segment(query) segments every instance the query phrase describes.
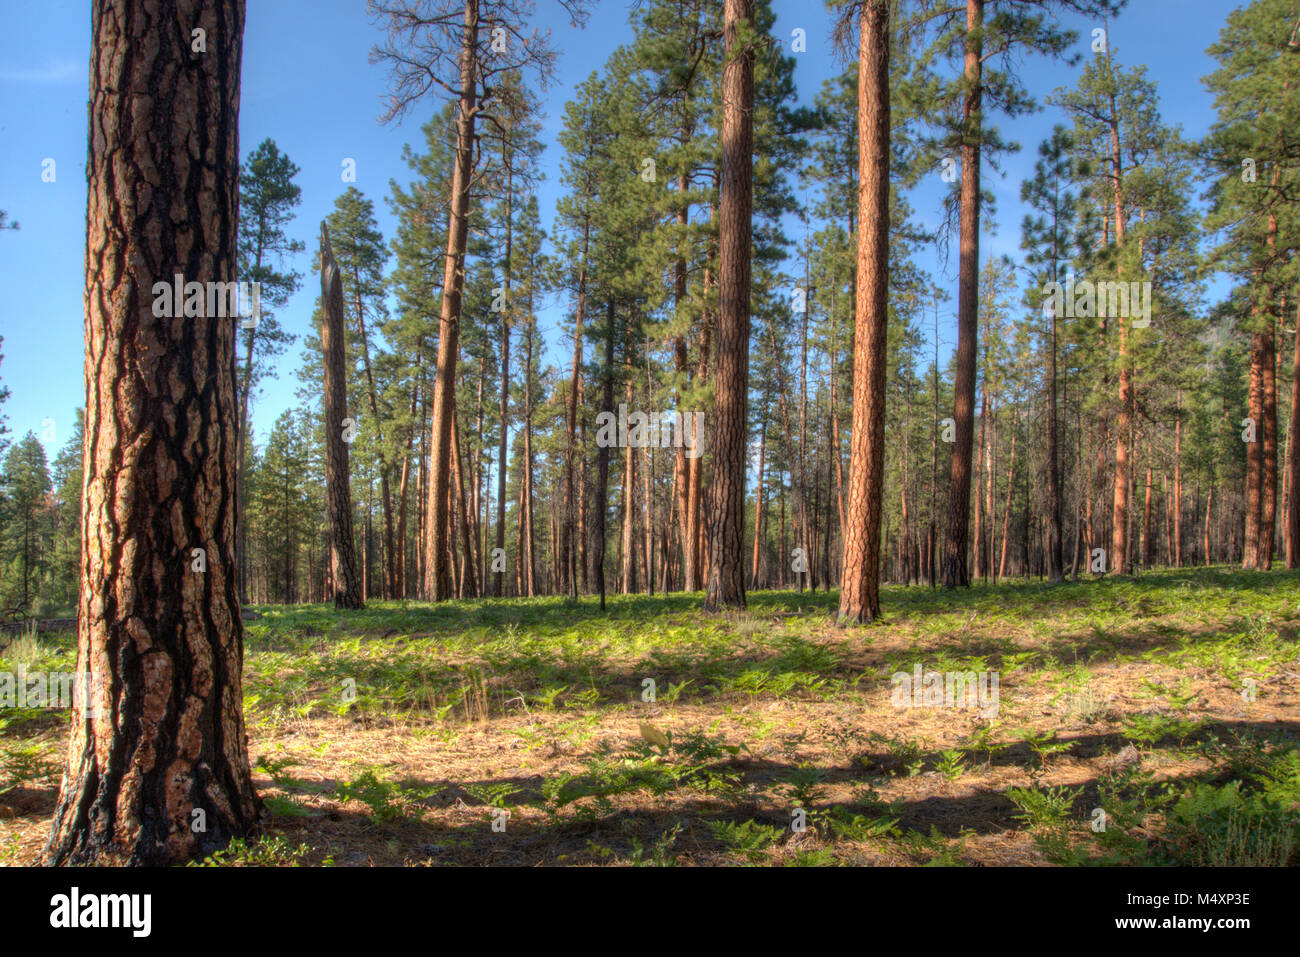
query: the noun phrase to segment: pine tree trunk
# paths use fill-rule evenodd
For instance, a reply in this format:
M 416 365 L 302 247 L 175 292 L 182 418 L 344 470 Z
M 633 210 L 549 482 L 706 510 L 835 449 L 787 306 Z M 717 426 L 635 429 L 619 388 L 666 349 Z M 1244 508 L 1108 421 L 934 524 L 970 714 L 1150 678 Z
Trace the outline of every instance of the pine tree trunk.
M 608 505 L 608 481 L 610 450 L 608 443 L 601 442 L 597 454 L 597 494 L 592 523 L 591 559 L 593 584 L 599 594 L 601 611 L 605 610 L 606 604 L 605 554 L 606 542 L 606 517 Z M 606 303 L 606 319 L 602 403 L 602 411 L 613 415 L 613 372 L 615 329 L 615 306 L 612 299 Z
M 439 326 L 439 341 L 431 433 L 429 525 L 424 590 L 427 597 L 440 602 L 451 596 L 451 581 L 448 560 L 451 524 L 449 487 L 453 412 L 459 350 L 459 324 L 463 286 L 477 105 L 479 0 L 466 0 L 459 58 L 460 79 L 446 256 Z
M 765 400 L 760 416 L 759 427 L 759 442 L 758 465 L 754 521 L 754 542 L 752 552 L 750 587 L 756 590 L 759 586 L 759 577 L 763 522 L 765 449 L 766 417 L 767 408 Z
M 978 293 L 980 202 L 980 125 L 981 121 L 984 0 L 966 0 L 965 73 L 966 92 L 962 118 L 958 314 L 958 341 L 955 359 L 954 403 L 955 437 L 952 454 L 947 539 L 944 558 L 943 579 L 946 587 L 968 586 L 967 539 L 970 518 L 971 468 L 978 326 Z
M 987 385 L 982 389 L 978 454 L 978 468 L 975 485 L 975 510 L 973 536 L 974 542 L 974 577 L 979 578 L 987 578 L 991 558 L 986 552 L 984 536 L 984 497 L 982 493 L 988 470 L 986 463 L 987 457 L 987 430 L 989 415 L 988 390 Z
M 1182 552 L 1182 495 L 1183 491 L 1181 466 L 1182 450 L 1182 391 L 1179 389 L 1177 400 L 1177 415 L 1175 433 L 1174 487 L 1172 508 L 1173 512 L 1173 562 L 1175 567 L 1181 568 L 1183 563 Z
M 1276 349 L 1274 321 L 1271 312 L 1266 317 L 1263 343 L 1264 353 L 1261 372 L 1262 410 L 1262 457 L 1260 527 L 1257 567 L 1266 571 L 1271 569 L 1275 541 L 1277 494 L 1277 462 L 1278 454 Z M 1270 297 L 1270 309 L 1275 300 Z
M 886 365 L 886 337 L 888 324 L 890 100 L 889 76 L 890 10 L 889 0 L 865 0 L 860 11 L 860 48 L 858 92 L 859 130 L 859 219 L 854 348 L 853 406 L 850 445 L 849 489 L 844 530 L 844 558 L 838 619 L 841 624 L 869 622 L 879 617 L 879 550 L 885 444 L 884 439 Z
M 353 535 L 348 442 L 344 438 L 344 420 L 347 416 L 346 395 L 346 366 L 341 275 L 330 246 L 327 225 L 322 223 L 321 246 L 322 317 L 321 338 L 324 371 L 326 496 L 331 533 L 331 562 L 334 580 L 333 603 L 338 609 L 358 609 L 364 606 L 362 587 L 358 580 Z
M 1255 433 L 1247 444 L 1247 472 L 1245 529 L 1242 567 L 1249 569 L 1257 567 L 1260 553 L 1260 520 L 1262 509 L 1263 477 L 1262 425 L 1263 415 L 1263 369 L 1265 354 L 1264 333 L 1255 331 L 1251 340 L 1249 401 L 1249 417 L 1253 420 Z
M 238 117 L 244 5 L 239 1 L 195 0 L 185 30 L 164 30 L 144 3 L 92 3 L 85 306 L 86 395 L 77 673 L 93 676 L 87 702 L 79 693 L 73 705 L 67 760 L 43 861 L 50 864 L 169 865 L 209 853 L 254 830 L 260 811 L 248 763 L 242 692 L 243 637 L 235 565 L 238 395 L 234 370 L 237 318 L 155 317 L 147 297 L 157 281 L 230 282 L 235 280 L 237 235 Z M 190 26 L 206 30 L 208 51 L 197 58 L 190 50 Z
M 1298 307 L 1293 362 L 1290 426 L 1292 434 L 1288 452 L 1288 472 L 1286 522 L 1287 538 L 1286 548 L 1288 569 L 1300 567 L 1300 441 L 1297 441 L 1296 430 L 1300 425 L 1300 307 Z
M 1016 476 L 1016 452 L 1018 433 L 1017 422 L 1012 423 L 1012 440 L 1009 458 L 1007 496 L 1003 514 L 1003 519 L 1001 535 L 1002 540 L 999 559 L 997 576 L 1000 580 L 1005 577 L 1006 571 L 1014 484 Z
M 749 33 L 754 29 L 754 0 L 726 0 L 724 11 L 724 61 L 722 91 L 723 102 L 718 265 L 719 308 L 715 384 L 715 414 L 708 567 L 705 608 L 713 611 L 725 607 L 746 607 L 743 567 L 743 544 L 748 428 L 747 409 L 750 319 L 753 156 L 754 51 Z
M 1057 371 L 1057 317 L 1054 309 L 1051 316 L 1049 346 L 1047 440 L 1048 478 L 1048 501 L 1047 556 L 1048 574 L 1052 582 L 1058 583 L 1064 580 L 1062 502 L 1058 444 Z

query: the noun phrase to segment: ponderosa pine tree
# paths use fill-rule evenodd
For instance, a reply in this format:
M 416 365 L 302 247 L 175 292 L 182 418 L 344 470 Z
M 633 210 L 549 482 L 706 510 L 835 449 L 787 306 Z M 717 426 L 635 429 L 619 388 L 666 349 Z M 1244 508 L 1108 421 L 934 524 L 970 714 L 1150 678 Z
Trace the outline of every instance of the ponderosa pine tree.
M 359 422 L 358 432 L 365 437 L 365 451 L 370 452 L 379 477 L 383 532 L 382 597 L 393 597 L 397 590 L 391 478 L 391 462 L 395 454 L 387 428 L 391 412 L 381 400 L 382 383 L 378 383 L 372 355 L 372 330 L 383 325 L 388 316 L 384 296 L 384 268 L 389 254 L 374 216 L 374 204 L 354 187 L 350 187 L 337 198 L 327 219 L 331 249 L 347 291 L 343 298 L 346 327 L 346 349 L 349 393 L 362 395 L 369 416 L 354 416 Z M 352 382 L 359 363 L 360 381 Z
M 1062 282 L 1062 269 L 1071 257 L 1075 242 L 1072 226 L 1075 195 L 1070 192 L 1076 166 L 1072 156 L 1073 141 L 1066 129 L 1058 124 L 1049 138 L 1040 144 L 1033 178 L 1022 183 L 1021 198 L 1035 211 L 1023 219 L 1021 248 L 1026 251 L 1026 262 L 1034 271 L 1035 284 L 1030 287 L 1027 299 L 1031 308 L 1042 311 L 1042 287 L 1049 282 Z M 1058 317 L 1054 310 L 1048 310 L 1046 397 L 1047 516 L 1048 522 L 1047 560 L 1049 577 L 1054 583 L 1064 580 L 1063 529 L 1061 477 L 1058 446 L 1059 440 L 1057 371 L 1058 347 Z
M 1215 97 L 1219 116 L 1206 145 L 1205 155 L 1216 178 L 1212 194 L 1216 211 L 1210 223 L 1226 230 L 1229 237 L 1219 256 L 1251 285 L 1253 305 L 1242 323 L 1251 338 L 1251 399 L 1247 415 L 1257 424 L 1257 440 L 1248 450 L 1247 496 L 1243 556 L 1244 567 L 1269 569 L 1273 557 L 1278 468 L 1277 388 L 1274 380 L 1276 341 L 1284 324 L 1283 301 L 1299 299 L 1295 250 L 1300 247 L 1300 215 L 1296 211 L 1293 180 L 1300 161 L 1300 58 L 1290 45 L 1296 10 L 1284 0 L 1258 0 L 1230 14 L 1217 42 L 1208 49 L 1220 64 L 1204 81 Z M 1286 539 L 1289 568 L 1300 565 L 1300 495 L 1295 480 L 1300 471 L 1300 443 L 1290 442 Z M 1292 382 L 1291 409 L 1300 411 L 1300 349 L 1297 345 Z
M 301 189 L 294 181 L 300 169 L 268 137 L 249 155 L 241 169 L 239 198 L 240 206 L 238 250 L 240 280 L 259 285 L 259 317 L 241 320 L 243 363 L 240 386 L 237 456 L 240 513 L 245 508 L 244 476 L 250 400 L 261 379 L 272 372 L 272 363 L 297 339 L 281 327 L 272 310 L 284 306 L 299 287 L 301 275 L 293 269 L 284 272 L 284 260 L 305 249 L 303 242 L 289 238 L 284 229 L 293 220 L 293 211 L 300 203 Z M 237 548 L 241 601 L 247 601 L 247 523 L 240 521 Z
M 86 263 L 86 441 L 77 671 L 92 676 L 89 702 L 79 694 L 73 704 L 67 762 L 43 860 L 50 864 L 172 864 L 215 851 L 252 832 L 260 812 L 248 765 L 242 694 L 243 637 L 235 565 L 238 394 L 235 379 L 236 320 L 230 317 L 153 314 L 149 292 L 180 272 L 187 282 L 234 282 L 237 264 L 238 113 L 244 10 L 243 0 L 195 0 L 186 26 L 205 30 L 206 54 L 194 55 L 189 30 L 161 30 L 145 2 L 92 3 Z M 192 149 L 198 139 L 206 143 L 203 164 L 196 163 Z M 145 206 L 131 199 L 148 189 L 154 200 Z
M 859 160 L 858 173 L 859 193 L 852 421 L 850 444 L 849 488 L 845 512 L 844 563 L 838 619 L 841 624 L 869 622 L 879 617 L 879 564 L 880 524 L 884 462 L 885 354 L 888 319 L 890 199 L 890 77 L 891 17 L 889 0 L 864 0 L 859 9 L 859 68 L 858 101 Z
M 1014 58 L 1026 52 L 1076 62 L 1067 52 L 1077 39 L 1075 32 L 1059 28 L 1048 16 L 1061 9 L 1098 18 L 1112 15 L 1124 6 L 1125 0 L 1048 0 L 1040 4 L 1027 4 L 1013 0 L 965 0 L 965 4 L 922 9 L 917 17 L 929 27 L 934 40 L 919 60 L 906 92 L 910 110 L 920 115 L 955 118 L 942 124 L 939 136 L 918 138 L 914 173 L 933 172 L 941 159 L 960 159 L 959 198 L 959 227 L 958 334 L 954 391 L 954 439 L 951 458 L 946 540 L 941 572 L 946 587 L 969 585 L 969 527 L 978 326 L 977 316 L 981 203 L 980 171 L 982 159 L 1012 149 L 985 120 L 985 98 L 1012 118 L 1037 108 L 1012 66 Z M 964 62 L 961 75 L 945 83 L 931 74 L 934 60 L 960 50 Z
M 709 560 L 705 608 L 745 607 L 743 547 L 746 464 L 748 441 L 748 390 L 754 125 L 754 0 L 726 0 L 724 14 L 724 45 L 721 181 L 719 228 L 719 309 L 715 391 L 715 441 Z
M 434 385 L 424 591 L 433 601 L 450 598 L 451 450 L 459 342 L 476 131 L 481 112 L 490 107 L 497 78 L 503 72 L 535 69 L 545 84 L 553 69 L 555 52 L 538 31 L 527 32 L 531 4 L 513 0 L 368 0 L 368 10 L 387 27 L 388 41 L 373 51 L 372 58 L 390 64 L 394 84 L 384 119 L 395 119 L 435 88 L 455 99 L 457 106 L 455 149 L 448 213 L 447 243 L 439 325 L 437 371 Z M 560 0 L 576 25 L 586 17 L 584 0 Z

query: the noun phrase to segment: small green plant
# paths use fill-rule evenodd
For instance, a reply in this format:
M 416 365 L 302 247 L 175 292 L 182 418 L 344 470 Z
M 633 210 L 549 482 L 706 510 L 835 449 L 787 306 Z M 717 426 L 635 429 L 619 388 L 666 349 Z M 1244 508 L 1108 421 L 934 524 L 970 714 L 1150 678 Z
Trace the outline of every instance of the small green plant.
M 53 751 L 52 747 L 39 743 L 24 745 L 9 745 L 0 750 L 0 794 L 10 790 L 27 781 L 43 785 L 54 779 L 60 772 L 59 765 L 47 759 Z
M 1020 809 L 1015 816 L 1027 825 L 1031 832 L 1035 842 L 1046 859 L 1054 863 L 1075 863 L 1070 838 L 1070 814 L 1074 803 L 1082 792 L 1082 788 L 1071 789 L 1064 786 L 1052 788 L 1012 788 L 1007 790 L 1007 797 Z
M 709 821 L 708 825 L 715 838 L 724 844 L 730 850 L 743 856 L 752 863 L 758 863 L 766 858 L 768 850 L 781 840 L 783 830 L 777 826 L 764 825 L 752 820 L 739 822 L 729 821 Z
M 682 827 L 680 822 L 671 828 L 664 831 L 652 844 L 648 858 L 645 849 L 635 837 L 631 838 L 632 852 L 629 856 L 629 862 L 634 866 L 646 866 L 663 867 L 676 866 L 676 859 L 670 855 L 670 851 L 676 841 Z
M 961 750 L 955 749 L 946 749 L 940 753 L 936 768 L 949 782 L 954 781 L 961 777 L 966 771 L 965 759 Z
M 403 818 L 406 813 L 407 794 L 398 784 L 380 777 L 374 769 L 367 769 L 352 780 L 339 785 L 336 792 L 341 801 L 356 800 L 370 808 L 369 818 L 376 824 L 389 823 Z
M 490 807 L 503 809 L 507 807 L 506 803 L 513 795 L 521 793 L 521 789 L 512 784 L 507 783 L 489 784 L 471 784 L 463 785 L 466 792 Z
M 201 861 L 190 862 L 188 866 L 194 867 L 243 866 L 268 867 L 298 867 L 311 849 L 304 843 L 294 848 L 281 836 L 271 836 L 250 844 L 241 838 L 233 839 L 226 849 L 212 853 Z
M 1047 758 L 1052 755 L 1069 751 L 1071 747 L 1069 743 L 1057 741 L 1057 730 L 1037 732 L 1030 728 L 1026 728 L 1016 733 L 1016 737 L 1028 745 L 1039 759 L 1039 770 L 1045 769 Z
M 909 777 L 920 773 L 924 766 L 924 755 L 927 745 L 923 738 L 912 741 L 902 738 L 896 738 L 873 731 L 868 738 L 874 742 L 884 745 L 892 756 L 904 767 Z
M 821 785 L 827 771 L 807 763 L 802 763 L 790 772 L 789 776 L 779 790 L 788 795 L 796 807 L 810 808 L 823 796 L 825 788 Z
M 958 838 L 951 841 L 943 836 L 935 825 L 931 825 L 929 834 L 915 830 L 904 831 L 899 841 L 904 850 L 914 855 L 927 858 L 923 866 L 942 867 L 965 866 L 963 856 L 969 832 L 963 830 Z
M 302 782 L 286 773 L 286 769 L 296 766 L 300 763 L 291 758 L 271 759 L 268 755 L 264 754 L 259 757 L 254 765 L 255 769 L 265 772 L 276 785 L 284 788 L 301 786 Z
M 1133 714 L 1124 716 L 1121 735 L 1139 745 L 1152 746 L 1159 741 L 1169 737 L 1177 739 L 1180 744 L 1189 736 L 1205 725 L 1203 720 L 1182 719 L 1156 714 Z

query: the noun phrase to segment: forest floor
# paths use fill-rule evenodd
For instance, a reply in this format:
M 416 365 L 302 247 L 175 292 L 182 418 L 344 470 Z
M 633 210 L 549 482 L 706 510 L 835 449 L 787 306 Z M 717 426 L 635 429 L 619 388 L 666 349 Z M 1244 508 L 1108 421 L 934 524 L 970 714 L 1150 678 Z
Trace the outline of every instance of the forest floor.
M 604 614 L 592 598 L 372 603 L 345 615 L 327 606 L 260 606 L 261 620 L 246 623 L 245 705 L 255 781 L 268 811 L 265 835 L 208 859 L 217 864 L 449 865 L 774 864 L 1000 865 L 1105 863 L 1278 864 L 1300 860 L 1300 576 L 1217 568 L 1150 571 L 1138 577 L 1051 585 L 1013 582 L 958 591 L 892 586 L 882 590 L 883 622 L 845 631 L 832 625 L 835 593 L 757 592 L 743 614 L 706 615 L 697 595 L 613 596 Z M 46 838 L 66 733 L 66 711 L 0 710 L 0 864 L 32 864 Z M 915 675 L 921 672 L 995 674 L 997 703 L 899 698 L 895 674 Z M 0 670 L 71 667 L 74 634 L 17 641 L 0 658 Z

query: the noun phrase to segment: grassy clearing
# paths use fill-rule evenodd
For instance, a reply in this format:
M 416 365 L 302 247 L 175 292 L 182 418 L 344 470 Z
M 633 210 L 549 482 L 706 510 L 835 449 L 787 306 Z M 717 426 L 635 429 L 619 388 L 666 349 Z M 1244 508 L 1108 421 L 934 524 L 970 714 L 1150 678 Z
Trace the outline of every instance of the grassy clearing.
M 844 632 L 831 624 L 835 595 L 758 592 L 744 614 L 706 616 L 696 595 L 613 597 L 606 615 L 590 600 L 483 600 L 449 603 L 373 602 L 361 613 L 340 616 L 327 606 L 262 607 L 263 619 L 247 624 L 245 704 L 257 783 L 270 815 L 261 840 L 233 846 L 209 864 L 957 865 L 962 864 L 1280 864 L 1300 862 L 1300 578 L 1219 568 L 1147 573 L 1140 578 L 1065 584 L 1015 583 L 951 593 L 916 587 L 884 589 L 885 622 Z M 31 863 L 44 838 L 65 737 L 64 712 L 0 711 L 0 863 Z M 895 708 L 890 678 L 918 664 L 927 672 L 994 672 L 1001 683 L 996 717 L 970 708 Z M 32 668 L 72 670 L 73 636 L 63 634 L 5 650 Z

